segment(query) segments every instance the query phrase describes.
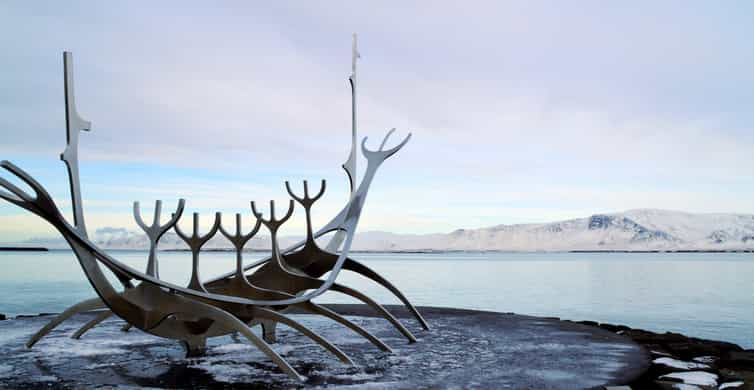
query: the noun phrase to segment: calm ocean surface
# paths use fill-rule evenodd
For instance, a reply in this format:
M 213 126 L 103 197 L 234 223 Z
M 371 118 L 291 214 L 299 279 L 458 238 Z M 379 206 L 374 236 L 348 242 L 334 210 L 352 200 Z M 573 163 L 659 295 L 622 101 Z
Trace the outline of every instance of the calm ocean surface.
M 674 331 L 693 336 L 734 342 L 748 348 L 754 348 L 754 253 L 665 254 L 585 253 L 457 253 L 435 254 L 357 254 L 353 257 L 361 260 L 398 286 L 415 304 L 490 310 L 544 316 L 556 316 L 567 319 L 601 321 L 658 331 Z M 11 316 L 44 312 L 59 312 L 72 304 L 95 295 L 74 257 L 70 251 L 32 252 L 0 252 L 0 312 Z M 161 278 L 179 284 L 187 284 L 190 270 L 190 253 L 162 251 L 159 255 Z M 339 278 L 340 282 L 356 288 L 384 303 L 399 303 L 386 290 L 359 276 L 343 272 Z M 234 268 L 234 255 L 230 253 L 207 253 L 202 255 L 201 276 L 206 279 Z M 146 266 L 146 251 L 111 251 L 116 258 L 141 270 Z M 353 302 L 338 293 L 328 293 L 318 299 L 320 303 Z M 262 253 L 247 253 L 247 262 L 260 257 Z

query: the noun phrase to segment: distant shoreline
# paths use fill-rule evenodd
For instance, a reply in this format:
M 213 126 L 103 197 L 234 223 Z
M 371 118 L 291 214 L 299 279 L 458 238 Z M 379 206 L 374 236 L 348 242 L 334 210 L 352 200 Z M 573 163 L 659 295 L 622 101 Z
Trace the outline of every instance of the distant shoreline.
M 461 250 L 455 251 L 431 250 L 409 250 L 403 251 L 399 250 L 393 251 L 360 250 L 350 250 L 349 253 L 407 253 L 409 254 L 414 253 L 419 254 L 426 253 L 424 254 L 433 253 L 472 253 L 495 252 L 499 251 L 465 251 Z M 229 248 L 215 248 L 213 249 L 207 249 L 201 251 L 203 252 L 235 252 L 235 249 Z M 243 252 L 260 253 L 265 253 L 271 251 L 268 249 L 244 249 Z M 190 249 L 165 249 L 160 252 L 190 252 Z
M 418 249 L 416 250 L 351 250 L 350 253 L 388 253 L 411 254 L 449 254 L 456 253 L 460 254 L 467 253 L 754 253 L 754 249 L 688 249 L 666 250 L 622 250 L 618 249 L 612 250 L 574 250 L 552 251 L 521 251 L 499 250 L 446 250 Z M 202 250 L 205 252 L 234 252 L 236 249 L 228 248 L 217 248 L 213 249 Z M 160 251 L 167 252 L 190 252 L 190 249 L 166 249 Z M 269 252 L 269 249 L 245 249 L 244 252 Z
M 44 247 L 0 247 L 0 252 L 20 251 L 23 252 L 45 252 L 49 251 L 49 249 Z
M 406 250 L 351 250 L 350 253 L 383 254 L 457 254 L 508 253 L 533 254 L 576 253 L 625 253 L 629 254 L 633 253 L 637 254 L 652 253 L 754 253 L 754 248 L 752 249 L 699 249 L 635 250 L 608 249 L 604 250 L 582 250 L 538 251 L 491 250 L 438 250 L 428 249 Z M 24 247 L 7 246 L 9 247 L 0 247 L 0 252 L 36 252 L 59 251 L 71 251 L 68 248 Z M 210 252 L 225 253 L 235 252 L 235 249 L 229 248 L 213 248 L 201 250 L 204 252 Z M 105 248 L 106 251 L 135 251 L 140 252 L 147 251 L 147 248 L 130 249 L 118 248 L 109 249 Z M 268 253 L 270 249 L 245 249 L 244 253 Z M 158 252 L 190 252 L 190 249 L 162 249 Z
M 727 250 L 723 249 L 714 249 L 696 250 L 690 249 L 686 250 L 681 249 L 677 250 L 571 250 L 567 253 L 754 253 L 754 249 L 731 249 Z

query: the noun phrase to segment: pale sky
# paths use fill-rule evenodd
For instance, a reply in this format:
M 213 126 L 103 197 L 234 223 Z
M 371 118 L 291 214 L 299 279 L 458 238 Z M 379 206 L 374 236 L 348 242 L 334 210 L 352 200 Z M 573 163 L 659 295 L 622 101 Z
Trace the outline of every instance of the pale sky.
M 370 193 L 360 229 L 413 233 L 437 232 L 502 224 L 551 221 L 636 208 L 659 208 L 698 212 L 754 213 L 754 31 L 752 2 L 663 1 L 629 2 L 413 2 L 222 2 L 220 6 L 204 2 L 5 2 L 0 3 L 0 157 L 12 161 L 39 179 L 65 208 L 70 205 L 64 166 L 57 157 L 66 145 L 61 52 L 74 52 L 77 105 L 82 116 L 93 123 L 93 132 L 82 134 L 80 147 L 82 188 L 89 231 L 106 226 L 135 228 L 130 212 L 134 199 L 149 207 L 155 199 L 164 199 L 166 214 L 181 196 L 187 199 L 188 212 L 200 211 L 208 222 L 213 211 L 242 212 L 250 219 L 248 201 L 286 200 L 283 181 L 328 179 L 328 192 L 315 209 L 315 221 L 325 222 L 347 199 L 347 181 L 340 168 L 350 146 L 350 101 L 351 33 L 359 33 L 359 128 L 374 146 L 390 128 L 397 127 L 396 140 L 412 132 L 412 141 L 382 167 Z M 0 204 L 0 243 L 36 237 L 55 237 L 55 233 L 36 217 L 5 203 Z M 300 234 L 302 212 L 286 233 Z

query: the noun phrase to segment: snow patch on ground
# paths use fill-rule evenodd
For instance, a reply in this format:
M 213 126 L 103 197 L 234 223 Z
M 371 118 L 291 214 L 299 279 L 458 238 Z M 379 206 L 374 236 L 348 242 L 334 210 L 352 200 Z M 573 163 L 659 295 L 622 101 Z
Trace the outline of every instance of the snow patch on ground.
M 83 367 L 84 369 L 89 370 L 99 370 L 99 369 L 112 367 L 117 365 L 114 363 L 98 363 L 100 364 L 94 363 L 96 364 L 91 364 Z
M 737 381 L 735 382 L 730 382 L 721 384 L 719 388 L 721 390 L 723 389 L 734 388 L 740 387 L 744 385 L 744 382 L 742 381 Z
M 693 359 L 692 360 L 696 362 L 707 364 L 711 364 L 715 363 L 718 359 L 717 357 L 713 356 L 701 356 Z
M 694 362 L 688 362 L 675 359 L 667 357 L 664 357 L 653 360 L 653 363 L 658 364 L 677 369 L 688 370 L 699 370 L 708 369 L 711 367 L 706 364 Z
M 673 373 L 661 376 L 660 379 L 675 379 L 683 381 L 683 383 L 688 384 L 704 386 L 717 386 L 717 382 L 718 376 L 712 373 L 701 371 L 690 371 L 688 372 L 683 372 Z
M 60 381 L 58 380 L 60 379 L 55 376 L 51 375 L 40 375 L 35 377 L 32 379 L 36 382 L 55 382 Z
M 51 344 L 38 346 L 35 351 L 38 355 L 48 357 L 69 357 L 72 355 L 82 357 L 117 354 L 126 352 L 125 350 L 117 348 L 105 348 L 95 345 L 89 345 L 82 343 L 60 343 L 58 344 Z
M 212 352 L 221 354 L 238 352 L 251 350 L 256 348 L 249 344 L 235 343 L 231 344 L 227 344 L 218 346 L 212 348 Z
M 379 374 L 357 373 L 353 374 L 344 374 L 334 375 L 334 378 L 347 380 L 362 381 L 374 380 L 381 377 L 383 375 Z
M 292 345 L 286 344 L 273 344 L 272 346 L 273 348 L 278 354 L 283 355 L 287 355 L 294 351 L 297 348 Z

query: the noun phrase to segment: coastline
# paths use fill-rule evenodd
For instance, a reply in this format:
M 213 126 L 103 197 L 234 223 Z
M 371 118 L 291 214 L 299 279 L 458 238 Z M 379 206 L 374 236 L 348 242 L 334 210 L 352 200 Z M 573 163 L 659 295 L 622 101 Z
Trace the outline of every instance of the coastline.
M 691 337 L 671 332 L 659 333 L 612 324 L 585 320 L 584 321 L 562 320 L 557 317 L 539 317 L 544 319 L 594 328 L 628 338 L 643 348 L 650 361 L 645 368 L 628 376 L 631 380 L 624 384 L 633 389 L 674 389 L 680 383 L 697 386 L 688 388 L 715 389 L 724 384 L 729 389 L 754 389 L 754 349 L 745 349 L 735 343 Z M 462 317 L 487 314 L 518 316 L 513 313 L 502 313 L 450 308 L 422 307 L 423 312 L 432 317 L 439 313 Z M 331 304 L 326 306 L 345 315 L 371 316 L 369 312 L 359 305 Z M 404 318 L 408 315 L 402 307 L 388 305 L 389 309 L 398 317 Z M 40 313 L 36 315 L 20 315 L 13 318 L 21 320 L 49 316 L 54 313 Z M 716 384 L 712 386 L 693 381 L 709 380 L 713 377 Z M 0 321 L 5 320 L 5 316 L 0 313 Z
M 628 384 L 633 389 L 675 389 L 674 385 L 680 383 L 699 386 L 703 389 L 717 389 L 717 386 L 709 387 L 678 379 L 678 373 L 685 373 L 694 378 L 712 378 L 711 374 L 715 376 L 718 385 L 726 384 L 731 389 L 754 389 L 754 349 L 745 349 L 734 343 L 690 337 L 674 332 L 657 333 L 641 329 L 635 329 L 627 326 L 591 321 L 566 321 L 599 328 L 628 337 L 641 346 L 651 355 L 651 365 L 641 376 Z
M 4 246 L 0 246 L 0 252 L 16 252 L 14 251 L 23 252 L 45 252 L 49 251 L 49 249 L 45 247 L 24 247 Z
M 248 343 L 229 335 L 213 338 L 206 355 L 187 359 L 180 343 L 139 332 L 121 332 L 122 321 L 116 318 L 105 321 L 78 340 L 70 339 L 71 333 L 98 316 L 95 312 L 82 313 L 70 318 L 60 330 L 52 333 L 33 348 L 25 348 L 24 341 L 51 318 L 43 316 L 0 322 L 0 332 L 9 335 L 0 347 L 6 371 L 14 373 L 4 384 L 10 388 L 70 387 L 87 388 L 108 385 L 160 388 L 331 388 L 466 388 L 473 382 L 475 388 L 499 388 L 502 382 L 515 389 L 596 389 L 629 383 L 643 373 L 649 365 L 649 356 L 643 348 L 628 338 L 605 330 L 550 318 L 484 311 L 419 306 L 418 310 L 431 325 L 431 330 L 424 331 L 402 306 L 386 305 L 387 309 L 415 334 L 417 342 L 408 344 L 404 336 L 366 305 L 324 305 L 329 309 L 349 317 L 391 347 L 393 353 L 379 352 L 370 341 L 346 333 L 327 319 L 292 310 L 288 314 L 305 322 L 309 328 L 333 342 L 353 359 L 356 365 L 344 365 L 297 332 L 282 329 L 280 344 L 274 346 L 306 379 L 305 383 L 292 383 L 269 363 L 267 358 Z M 50 368 L 42 378 L 35 374 L 41 359 Z
M 446 250 L 424 249 L 416 250 L 351 250 L 350 253 L 363 253 L 388 254 L 392 253 L 401 254 L 446 254 L 485 253 L 536 253 L 547 254 L 551 253 L 555 254 L 560 253 L 635 253 L 639 254 L 644 253 L 754 253 L 754 249 L 689 249 L 667 250 L 574 250 L 552 251 L 518 251 L 496 250 Z M 212 248 L 210 249 L 203 249 L 203 251 L 210 252 L 235 252 L 235 249 L 229 248 Z M 160 250 L 162 252 L 190 252 L 190 249 L 185 249 L 177 248 Z M 263 249 L 245 249 L 244 252 L 255 253 L 269 252 L 269 250 Z M 147 250 L 145 249 L 132 249 L 135 250 Z M 131 249 L 121 249 L 124 250 L 133 250 Z

